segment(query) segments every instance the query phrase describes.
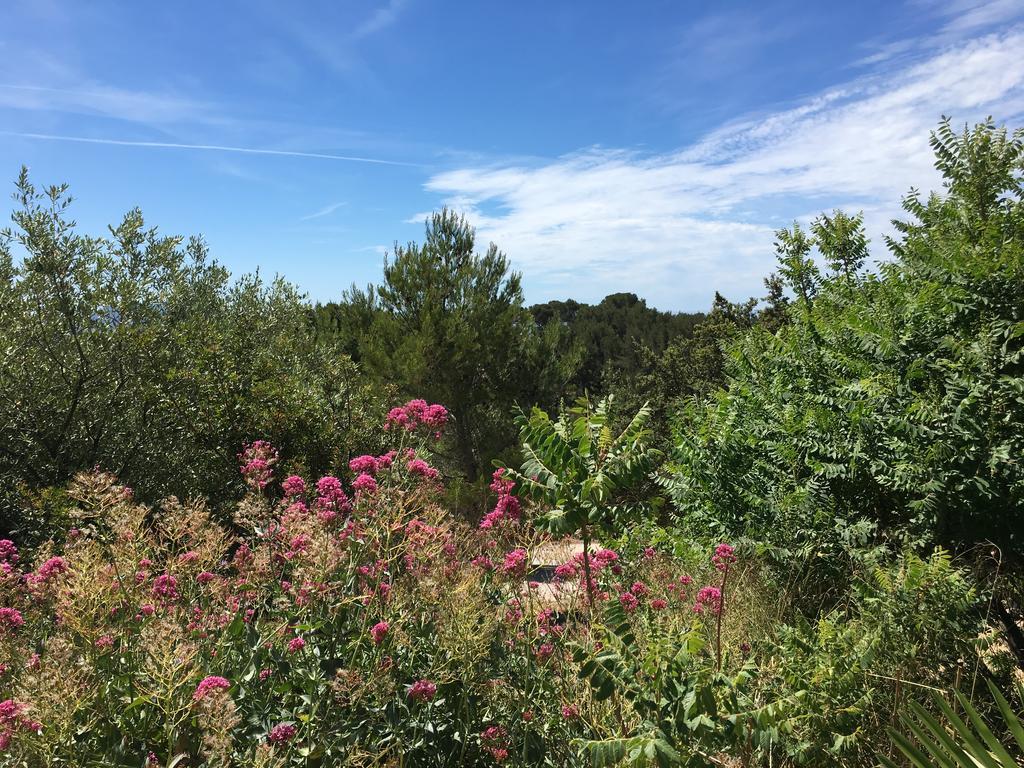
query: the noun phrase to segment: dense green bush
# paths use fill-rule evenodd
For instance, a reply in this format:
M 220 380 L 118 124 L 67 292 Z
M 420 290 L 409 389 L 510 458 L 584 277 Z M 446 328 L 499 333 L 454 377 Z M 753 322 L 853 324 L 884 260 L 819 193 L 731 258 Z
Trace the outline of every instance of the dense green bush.
M 706 405 L 692 407 L 677 432 L 678 450 L 666 483 L 684 524 L 731 535 L 743 533 L 790 548 L 830 532 L 836 519 L 872 521 L 882 537 L 963 548 L 989 539 L 1009 557 L 1019 553 L 1024 535 L 1024 471 L 1018 458 L 1024 454 L 1024 211 L 1021 184 L 1024 131 L 1011 137 L 987 124 L 957 137 L 945 123 L 932 140 L 947 189 L 925 200 L 913 192 L 903 203 L 912 220 L 899 225 L 900 237 L 890 243 L 893 258 L 872 275 L 859 272 L 864 236 L 858 217 L 819 217 L 809 235 L 797 227 L 779 233 L 780 269 L 794 295 L 787 324 L 775 333 L 755 327 L 731 346 L 727 388 Z M 816 244 L 830 266 L 823 276 L 810 256 Z
M 162 236 L 146 226 L 139 210 L 131 211 L 105 238 L 82 235 L 68 215 L 71 201 L 64 186 L 37 191 L 24 171 L 18 181 L 13 226 L 0 235 L 0 525 L 23 539 L 44 537 L 54 504 L 38 498 L 39 489 L 64 485 L 75 472 L 101 465 L 132 485 L 141 498 L 204 496 L 216 504 L 235 497 L 239 488 L 234 464 L 243 442 L 255 434 L 273 439 L 284 457 L 316 472 L 327 471 L 372 437 L 365 413 L 379 411 L 376 398 L 359 380 L 355 366 L 328 344 L 313 342 L 301 296 L 281 279 L 266 284 L 257 274 L 230 281 L 227 272 L 209 259 L 201 241 Z

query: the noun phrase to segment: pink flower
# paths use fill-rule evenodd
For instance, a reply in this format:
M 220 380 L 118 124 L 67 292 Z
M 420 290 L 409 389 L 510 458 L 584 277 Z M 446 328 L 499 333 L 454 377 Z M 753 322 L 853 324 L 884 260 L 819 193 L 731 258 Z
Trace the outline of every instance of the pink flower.
M 505 573 L 515 577 L 521 578 L 525 576 L 527 565 L 527 553 L 525 549 L 517 548 L 507 553 L 504 559 L 502 568 Z
M 663 610 L 667 608 L 668 604 L 666 600 L 662 598 L 656 598 L 650 601 L 650 607 L 654 610 L 658 611 Z
M 446 408 L 439 404 L 428 405 L 424 399 L 413 399 L 403 406 L 392 408 L 388 413 L 385 424 L 386 431 L 392 427 L 403 428 L 408 431 L 412 431 L 419 427 L 423 427 L 432 432 L 435 438 L 440 438 L 441 432 L 448 419 L 448 412 Z
M 269 484 L 273 476 L 273 467 L 278 461 L 278 453 L 268 441 L 259 440 L 252 443 L 244 445 L 242 452 L 238 455 L 241 473 L 246 483 L 251 489 L 261 491 Z
M 18 549 L 14 543 L 8 539 L 2 539 L 0 542 L 0 562 L 9 563 L 17 563 L 19 559 Z
M 201 571 L 196 577 L 198 582 L 202 584 L 206 584 L 212 581 L 217 577 L 212 572 L 206 571 Z
M 654 559 L 656 555 L 656 550 L 652 547 L 645 547 L 643 551 L 643 557 L 648 560 Z
M 537 649 L 535 655 L 538 661 L 542 663 L 546 662 L 554 654 L 554 646 L 550 643 L 542 643 Z
M 168 573 L 164 573 L 156 578 L 152 590 L 152 594 L 163 601 L 168 602 L 172 602 L 177 600 L 179 596 L 177 589 L 177 579 Z
M 212 691 L 221 690 L 225 691 L 230 689 L 231 683 L 225 678 L 218 676 L 207 676 L 198 685 L 193 695 L 193 700 L 197 701 L 203 699 L 206 695 Z
M 289 641 L 287 648 L 290 653 L 296 653 L 300 651 L 304 648 L 306 644 L 303 638 L 299 637 L 295 637 Z
M 358 493 L 368 495 L 372 495 L 376 492 L 378 487 L 376 481 L 371 474 L 363 473 L 356 477 L 352 484 L 353 489 Z
M 631 585 L 630 592 L 634 595 L 638 597 L 642 597 L 648 594 L 648 588 L 644 582 L 640 581 L 636 581 Z
M 378 461 L 374 456 L 368 455 L 364 455 L 353 458 L 349 463 L 349 468 L 354 473 L 364 473 L 372 475 L 378 471 Z
M 140 613 L 143 615 L 148 617 L 153 615 L 155 612 L 155 607 L 151 604 L 143 604 L 140 608 Z
M 716 616 L 720 613 L 722 605 L 722 597 L 720 588 L 710 586 L 706 586 L 699 589 L 693 609 L 695 613 L 702 613 L 706 607 Z
M 509 753 L 508 749 L 509 745 L 508 734 L 507 730 L 500 726 L 490 726 L 481 733 L 480 737 L 481 745 L 484 751 L 488 752 L 495 761 L 500 763 L 507 759 Z
M 423 460 L 418 458 L 414 458 L 407 462 L 407 469 L 411 475 L 418 475 L 430 480 L 438 478 L 439 473 L 435 468 L 431 467 Z
M 638 605 L 638 600 L 631 592 L 624 592 L 619 595 L 619 601 L 623 608 L 627 613 L 631 613 L 635 611 Z
M 65 573 L 69 568 L 63 557 L 56 556 L 50 558 L 38 569 L 33 580 L 38 583 L 45 582 L 57 575 Z
M 389 624 L 385 621 L 381 621 L 373 626 L 370 631 L 371 637 L 375 645 L 380 645 L 386 637 L 389 631 Z
M 107 650 L 113 647 L 114 642 L 113 638 L 109 635 L 103 635 L 95 641 L 95 646 L 99 649 L 103 650 Z
M 411 685 L 408 690 L 408 697 L 416 701 L 423 702 L 427 702 L 431 700 L 435 697 L 437 689 L 436 685 L 432 682 L 426 679 L 420 679 Z
M 730 565 L 736 562 L 736 558 L 733 547 L 724 543 L 722 543 L 716 546 L 715 552 L 712 558 L 712 562 L 717 570 L 722 571 L 727 571 Z
M 563 719 L 570 720 L 577 718 L 579 715 L 578 708 L 574 705 L 562 705 L 561 712 Z
M 0 607 L 0 629 L 5 630 L 16 630 L 24 625 L 24 619 L 21 613 L 16 609 L 8 607 Z
M 282 482 L 282 489 L 285 497 L 290 499 L 296 497 L 304 495 L 306 491 L 306 484 L 302 477 L 295 475 L 291 475 Z
M 275 744 L 285 743 L 291 741 L 297 733 L 297 729 L 295 725 L 287 723 L 281 723 L 272 728 L 268 735 L 268 741 Z
M 273 670 L 269 668 L 262 668 L 259 673 L 259 678 L 260 682 L 264 682 L 273 674 Z

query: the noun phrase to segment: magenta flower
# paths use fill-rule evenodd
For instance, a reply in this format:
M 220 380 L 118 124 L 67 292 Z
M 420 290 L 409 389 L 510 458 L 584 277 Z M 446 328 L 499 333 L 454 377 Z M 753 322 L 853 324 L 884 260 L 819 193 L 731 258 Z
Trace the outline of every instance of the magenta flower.
M 24 625 L 24 619 L 21 613 L 16 609 L 8 607 L 0 607 L 0 629 L 5 630 L 16 630 Z
M 420 679 L 411 685 L 408 690 L 408 697 L 419 702 L 428 702 L 435 697 L 437 689 L 436 685 L 432 682 L 426 679 Z
M 624 592 L 619 595 L 619 601 L 623 608 L 628 613 L 633 613 L 636 609 L 639 602 L 635 595 L 629 592 Z
M 302 650 L 306 644 L 303 638 L 299 637 L 295 637 L 290 640 L 287 647 L 289 653 L 296 653 Z
M 505 573 L 515 577 L 521 578 L 525 575 L 527 567 L 527 553 L 525 549 L 517 548 L 507 553 L 504 560 L 502 567 Z
M 378 471 L 379 465 L 376 457 L 369 455 L 364 455 L 353 458 L 349 463 L 349 468 L 354 473 L 364 473 L 374 475 Z
M 702 613 L 705 608 L 709 609 L 714 615 L 718 615 L 721 611 L 722 599 L 721 591 L 718 587 L 706 586 L 699 589 L 693 609 L 695 613 Z
M 177 589 L 177 579 L 168 573 L 164 573 L 156 578 L 152 590 L 152 594 L 156 597 L 166 602 L 172 602 L 177 600 L 179 596 Z
M 279 744 L 291 741 L 297 733 L 297 729 L 295 725 L 288 723 L 281 723 L 272 728 L 268 735 L 268 741 L 274 744 Z
M 282 482 L 282 489 L 286 498 L 292 498 L 304 495 L 306 491 L 306 484 L 302 477 L 295 475 L 291 475 Z
M 212 691 L 221 690 L 225 691 L 230 689 L 231 683 L 225 678 L 218 676 L 207 676 L 198 685 L 193 695 L 193 700 L 199 701 Z
M 359 494 L 373 495 L 378 489 L 377 483 L 373 476 L 364 472 L 356 477 L 352 484 L 353 489 Z
M 389 631 L 389 624 L 385 621 L 381 621 L 373 626 L 370 631 L 371 637 L 375 645 L 380 645 L 386 637 Z
M 733 547 L 725 543 L 721 543 L 716 547 L 714 555 L 712 557 L 712 562 L 717 570 L 725 572 L 733 562 L 734 564 L 737 559 L 735 555 Z

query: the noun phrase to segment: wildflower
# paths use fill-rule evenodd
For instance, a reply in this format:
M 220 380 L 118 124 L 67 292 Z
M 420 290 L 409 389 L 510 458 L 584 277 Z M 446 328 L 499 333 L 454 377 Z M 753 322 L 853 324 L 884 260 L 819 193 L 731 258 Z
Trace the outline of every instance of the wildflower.
M 517 548 L 507 553 L 502 567 L 505 573 L 512 576 L 521 578 L 525 575 L 527 566 L 527 551 L 521 548 Z
M 295 725 L 288 723 L 281 723 L 272 728 L 268 735 L 268 741 L 274 744 L 279 744 L 289 742 L 295 737 L 297 730 Z
M 113 638 L 109 635 L 103 635 L 95 641 L 95 647 L 101 650 L 108 650 L 113 647 L 114 642 Z
M 716 616 L 721 612 L 722 602 L 721 590 L 717 587 L 707 586 L 701 588 L 698 592 L 693 609 L 695 613 L 702 613 L 706 607 Z
M 140 608 L 140 613 L 145 616 L 148 617 L 152 616 L 155 612 L 155 607 L 151 604 L 143 604 Z
M 416 701 L 423 702 L 428 702 L 435 697 L 437 689 L 436 685 L 432 682 L 426 679 L 420 679 L 411 685 L 408 690 L 408 697 Z
M 196 577 L 197 581 L 201 584 L 206 584 L 212 581 L 217 577 L 211 572 L 207 571 L 201 571 Z
M 260 682 L 264 682 L 273 674 L 273 670 L 269 668 L 264 668 L 260 670 L 258 677 Z
M 16 609 L 8 607 L 0 607 L 0 630 L 16 630 L 24 625 L 24 619 L 21 613 Z
M 373 641 L 375 645 L 380 645 L 386 637 L 389 631 L 389 624 L 385 621 L 380 621 L 371 628 L 370 633 Z
M 638 605 L 638 601 L 635 595 L 630 592 L 624 592 L 619 595 L 619 601 L 623 608 L 627 613 L 631 613 L 635 611 Z
M 732 563 L 736 562 L 736 558 L 733 547 L 725 543 L 721 543 L 716 547 L 714 555 L 712 557 L 712 562 L 717 570 L 725 572 Z
M 472 559 L 470 563 L 475 566 L 486 572 L 493 571 L 495 567 L 493 561 L 485 555 L 480 555 Z
M 43 583 L 60 574 L 64 573 L 69 569 L 64 557 L 56 556 L 48 559 L 38 570 L 34 575 L 33 581 L 37 583 Z
M 392 450 L 375 458 L 376 466 L 376 471 L 378 472 L 392 468 L 393 462 L 397 455 L 397 451 Z
M 387 415 L 384 428 L 389 429 L 393 427 L 403 428 L 408 431 L 412 431 L 419 427 L 424 427 L 431 431 L 435 438 L 440 438 L 442 430 L 448 420 L 448 411 L 442 404 L 427 404 L 425 400 L 419 399 L 410 400 L 403 406 L 392 408 Z
M 535 655 L 538 661 L 542 663 L 548 661 L 555 651 L 554 646 L 550 643 L 544 643 L 537 648 Z
M 377 483 L 373 476 L 364 472 L 354 479 L 352 485 L 353 489 L 359 494 L 373 495 L 377 490 Z
M 18 549 L 14 543 L 8 539 L 2 539 L 0 542 L 0 562 L 9 563 L 17 563 L 19 559 Z
M 527 709 L 522 713 L 522 717 L 523 721 L 529 722 L 533 720 L 534 714 L 531 709 Z
M 199 683 L 193 695 L 193 700 L 197 701 L 201 700 L 206 696 L 213 691 L 226 691 L 230 689 L 231 683 L 225 678 L 218 676 L 208 676 Z
M 635 581 L 630 588 L 630 592 L 637 597 L 642 597 L 648 594 L 648 588 L 644 582 L 640 581 Z
M 654 610 L 659 611 L 663 610 L 667 608 L 668 604 L 666 600 L 662 598 L 656 598 L 650 601 L 650 607 Z
M 241 473 L 247 485 L 254 490 L 261 491 L 271 482 L 273 475 L 273 466 L 277 463 L 278 457 L 277 452 L 269 442 L 261 440 L 244 445 L 242 452 L 238 456 Z
M 349 463 L 350 470 L 354 473 L 363 473 L 373 475 L 378 471 L 378 461 L 375 457 L 368 455 L 363 455 L 352 459 Z
M 419 475 L 429 480 L 436 479 L 439 475 L 438 470 L 429 466 L 423 459 L 415 458 L 407 462 L 407 469 L 411 475 Z
M 575 566 L 570 563 L 565 563 L 555 567 L 554 574 L 557 579 L 564 580 L 575 578 L 577 574 Z
M 579 714 L 578 708 L 574 705 L 562 705 L 561 712 L 563 719 L 570 720 L 578 718 Z
M 645 547 L 643 551 L 643 558 L 649 560 L 653 559 L 656 555 L 656 550 L 652 547 Z
M 173 602 L 177 600 L 179 596 L 177 589 L 177 579 L 168 573 L 164 573 L 156 578 L 152 590 L 153 595 L 165 602 Z
M 282 489 L 285 497 L 289 499 L 305 495 L 306 490 L 306 484 L 302 477 L 295 475 L 291 475 L 282 482 Z
M 299 637 L 295 637 L 289 641 L 287 648 L 289 653 L 296 653 L 302 650 L 306 644 L 303 638 Z
M 507 730 L 500 726 L 490 726 L 480 734 L 480 739 L 483 750 L 491 755 L 494 760 L 499 763 L 507 759 L 509 753 L 508 749 L 509 745 L 508 734 Z

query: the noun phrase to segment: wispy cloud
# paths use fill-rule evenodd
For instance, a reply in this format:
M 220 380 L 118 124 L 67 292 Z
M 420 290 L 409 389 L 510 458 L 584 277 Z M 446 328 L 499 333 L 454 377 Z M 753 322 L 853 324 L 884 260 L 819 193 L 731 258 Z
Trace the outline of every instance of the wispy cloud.
M 347 201 L 342 201 L 328 205 L 321 209 L 313 213 L 301 217 L 300 221 L 309 221 L 327 216 L 333 213 L 342 207 L 347 205 Z
M 0 131 L 0 135 L 18 137 L 27 139 L 72 142 L 131 147 L 207 151 L 318 159 L 420 168 L 419 164 L 385 159 L 322 153 L 220 145 L 126 140 L 21 132 Z
M 29 84 L 0 84 L 0 107 L 28 111 L 46 111 L 99 116 L 152 125 L 164 125 L 184 122 L 197 123 L 222 122 L 214 106 L 199 100 L 168 94 L 130 90 L 97 83 L 86 83 L 76 87 L 52 87 Z
M 353 31 L 351 37 L 355 39 L 360 39 L 374 34 L 394 24 L 398 19 L 401 13 L 408 4 L 408 0 L 389 0 L 386 4 L 375 10 L 373 14 Z
M 898 200 L 913 184 L 927 188 L 936 182 L 927 135 L 944 113 L 963 123 L 992 113 L 1004 120 L 1024 115 L 1024 31 L 1016 29 L 934 51 L 931 56 L 901 69 L 848 82 L 785 111 L 759 115 L 722 127 L 697 143 L 667 154 L 647 155 L 627 150 L 587 149 L 543 164 L 470 166 L 433 175 L 426 187 L 469 215 L 482 237 L 498 243 L 524 272 L 536 295 L 564 293 L 570 285 L 575 295 L 592 298 L 612 290 L 637 290 L 663 306 L 702 307 L 715 288 L 740 296 L 758 293 L 761 279 L 773 267 L 772 231 L 794 219 L 840 204 L 863 209 L 876 238 L 898 211 Z

